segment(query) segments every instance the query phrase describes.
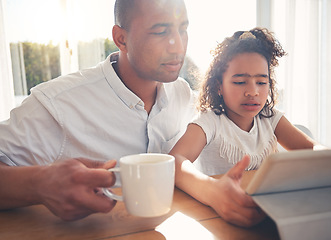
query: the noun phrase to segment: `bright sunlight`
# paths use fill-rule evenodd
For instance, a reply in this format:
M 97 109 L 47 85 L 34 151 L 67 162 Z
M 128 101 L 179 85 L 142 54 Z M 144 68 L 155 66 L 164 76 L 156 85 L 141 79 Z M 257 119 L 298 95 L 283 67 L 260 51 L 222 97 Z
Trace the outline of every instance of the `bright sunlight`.
M 113 23 L 113 10 L 114 0 L 98 0 L 94 1 L 86 0 L 34 0 L 30 1 L 20 0 L 7 0 L 8 20 L 8 34 L 10 42 L 27 41 L 43 43 L 47 43 L 51 41 L 56 44 L 65 39 L 71 39 L 71 41 L 91 41 L 97 38 L 111 38 L 111 31 Z M 227 36 L 238 30 L 247 30 L 254 27 L 256 23 L 256 0 L 206 0 L 202 1 L 198 0 L 186 0 L 187 9 L 190 21 L 189 32 L 189 42 L 187 55 L 192 59 L 202 72 L 206 70 L 212 58 L 210 52 L 213 48 Z

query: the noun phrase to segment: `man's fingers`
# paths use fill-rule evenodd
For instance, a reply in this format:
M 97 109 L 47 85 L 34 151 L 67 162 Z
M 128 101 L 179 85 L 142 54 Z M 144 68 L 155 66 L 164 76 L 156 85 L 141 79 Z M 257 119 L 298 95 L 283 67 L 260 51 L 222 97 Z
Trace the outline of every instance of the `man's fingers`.
M 115 160 L 110 160 L 106 162 L 105 162 L 103 166 L 103 168 L 107 169 L 112 168 L 114 168 L 116 165 L 117 161 Z
M 91 214 L 101 212 L 106 213 L 113 209 L 117 201 L 111 199 L 101 194 L 101 190 L 97 191 L 94 189 L 88 189 L 81 187 L 75 192 L 71 194 L 70 198 L 67 199 L 67 201 L 61 204 L 62 209 L 56 209 L 55 215 L 56 215 L 67 221 L 77 220 L 78 219 L 83 218 Z
M 113 209 L 116 204 L 117 201 L 111 199 L 101 194 L 96 193 L 93 197 L 87 195 L 85 199 L 84 204 L 87 208 L 91 210 L 91 213 L 97 212 L 101 212 L 106 213 Z
M 106 162 L 91 160 L 83 158 L 79 158 L 75 160 L 77 160 L 85 165 L 86 167 L 91 168 L 101 168 L 108 169 L 114 167 L 116 164 L 116 160 L 110 160 Z
M 45 181 L 41 181 L 40 186 L 37 186 L 41 195 L 41 201 L 49 210 L 62 219 L 68 221 L 79 219 L 87 216 L 93 213 L 100 212 L 108 212 L 115 206 L 116 202 L 102 195 L 95 192 L 96 189 L 100 189 L 103 187 L 111 187 L 115 182 L 115 175 L 106 169 L 116 166 L 116 161 L 101 162 L 93 161 L 86 159 L 68 159 L 68 160 L 55 163 L 44 169 L 44 175 L 49 177 L 44 177 Z M 52 181 L 50 185 L 48 179 L 53 179 L 56 177 L 57 181 Z
M 77 172 L 72 176 L 74 182 L 81 184 L 87 185 L 93 187 L 109 187 L 114 185 L 116 180 L 114 173 L 108 171 L 104 169 L 86 169 L 85 171 Z
M 84 184 L 94 187 L 109 187 L 115 184 L 116 179 L 114 173 L 106 170 L 116 166 L 116 160 L 110 160 L 106 162 L 95 161 L 81 158 L 76 160 L 83 164 L 86 168 L 81 168 L 80 171 L 76 171 L 73 175 L 72 177 L 73 181 L 77 183 Z
M 101 212 L 106 213 L 112 210 L 115 206 L 117 202 L 116 200 L 109 199 L 109 198 L 103 195 L 99 195 L 98 198 L 93 204 L 91 202 L 91 208 L 96 212 Z

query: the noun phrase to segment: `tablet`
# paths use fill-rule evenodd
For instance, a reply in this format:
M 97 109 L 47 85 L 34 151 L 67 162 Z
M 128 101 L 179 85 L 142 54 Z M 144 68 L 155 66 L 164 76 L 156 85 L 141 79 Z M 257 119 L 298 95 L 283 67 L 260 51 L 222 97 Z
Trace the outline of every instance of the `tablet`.
M 271 154 L 268 158 L 264 160 L 260 167 L 255 173 L 253 178 L 246 188 L 246 192 L 251 195 L 282 192 L 313 188 L 331 186 L 331 149 L 323 150 L 310 150 L 296 150 Z

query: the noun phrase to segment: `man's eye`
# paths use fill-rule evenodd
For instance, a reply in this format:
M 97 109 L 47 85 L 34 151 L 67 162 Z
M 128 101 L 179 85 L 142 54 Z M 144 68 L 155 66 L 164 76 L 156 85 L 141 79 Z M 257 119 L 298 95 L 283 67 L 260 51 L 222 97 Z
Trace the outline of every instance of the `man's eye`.
M 161 31 L 163 32 L 154 32 L 151 34 L 156 35 L 165 35 L 166 33 L 166 31 Z
M 235 83 L 233 84 L 240 85 L 245 84 L 245 82 L 243 81 L 237 81 L 232 83 Z
M 153 32 L 152 30 L 152 34 L 155 35 L 160 35 L 158 36 L 162 35 L 166 35 L 169 31 L 169 29 L 165 27 L 158 27 L 160 28 L 155 28 Z

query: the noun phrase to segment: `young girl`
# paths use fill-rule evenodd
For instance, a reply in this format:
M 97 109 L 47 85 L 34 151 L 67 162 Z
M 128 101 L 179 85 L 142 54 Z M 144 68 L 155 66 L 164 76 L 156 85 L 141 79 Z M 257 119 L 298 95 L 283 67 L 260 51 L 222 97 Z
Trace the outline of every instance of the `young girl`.
M 257 169 L 265 158 L 272 153 L 277 152 L 277 141 L 286 149 L 313 148 L 316 143 L 302 132 L 295 127 L 278 111 L 274 107 L 276 100 L 276 94 L 274 74 L 274 67 L 278 65 L 278 58 L 284 56 L 285 52 L 279 43 L 267 29 L 255 28 L 249 31 L 238 31 L 218 45 L 214 53 L 214 59 L 210 66 L 200 93 L 200 116 L 189 125 L 186 132 L 174 147 L 170 153 L 176 157 L 176 185 L 200 201 L 214 208 L 227 221 L 242 226 L 251 226 L 264 219 L 264 214 L 260 211 L 252 200 L 240 187 L 240 179 L 244 170 Z M 221 174 L 228 172 L 221 179 L 215 179 L 208 176 L 212 175 Z

